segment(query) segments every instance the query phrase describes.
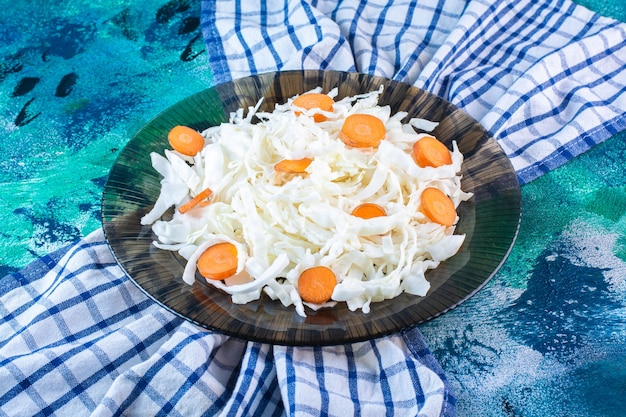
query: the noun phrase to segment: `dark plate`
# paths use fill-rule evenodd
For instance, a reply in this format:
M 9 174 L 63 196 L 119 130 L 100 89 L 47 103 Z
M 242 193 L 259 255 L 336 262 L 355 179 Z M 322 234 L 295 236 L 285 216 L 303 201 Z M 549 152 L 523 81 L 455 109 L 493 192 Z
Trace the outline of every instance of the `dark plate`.
M 521 214 L 520 187 L 511 163 L 497 143 L 478 122 L 448 102 L 429 93 L 402 83 L 363 74 L 326 71 L 291 71 L 257 75 L 222 84 L 195 94 L 164 111 L 137 133 L 123 150 L 111 171 L 104 189 L 102 211 L 104 232 L 114 255 L 131 279 L 150 297 L 174 313 L 200 326 L 243 339 L 283 345 L 328 345 L 355 342 L 383 336 L 411 327 L 440 315 L 463 302 L 484 286 L 504 262 L 516 238 Z M 160 191 L 160 175 L 152 168 L 149 155 L 152 151 L 160 153 L 168 146 L 167 133 L 176 124 L 188 125 L 200 131 L 228 120 L 231 111 L 255 105 L 264 96 L 263 110 L 272 111 L 275 103 L 284 103 L 288 98 L 320 86 L 326 91 L 338 86 L 340 98 L 379 89 L 380 84 L 385 87 L 379 104 L 389 104 L 393 112 L 408 111 L 407 118 L 418 117 L 440 122 L 433 134 L 447 144 L 455 139 L 465 157 L 462 170 L 464 191 L 474 192 L 473 198 L 459 206 L 460 220 L 455 233 L 466 234 L 466 240 L 459 253 L 425 275 L 432 287 L 425 298 L 404 294 L 392 300 L 372 304 L 370 313 L 352 312 L 343 304 L 301 317 L 294 310 L 264 296 L 260 300 L 244 305 L 233 304 L 228 296 L 199 280 L 191 287 L 181 280 L 185 260 L 176 253 L 157 249 L 151 243 L 155 238 L 150 227 L 140 226 L 140 219 L 153 205 Z

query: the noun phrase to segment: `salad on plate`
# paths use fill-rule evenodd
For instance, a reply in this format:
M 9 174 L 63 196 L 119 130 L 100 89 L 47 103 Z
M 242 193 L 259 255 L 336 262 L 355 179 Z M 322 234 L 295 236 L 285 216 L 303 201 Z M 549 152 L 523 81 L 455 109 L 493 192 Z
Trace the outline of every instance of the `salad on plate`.
M 424 274 L 458 252 L 466 237 L 454 233 L 458 219 L 456 207 L 473 196 L 462 190 L 460 173 L 463 156 L 453 140 L 449 149 L 430 133 L 438 124 L 424 119 L 412 119 L 403 124 L 406 112 L 391 113 L 390 107 L 377 104 L 382 89 L 338 100 L 336 88 L 325 94 L 318 88 L 291 98 L 270 112 L 259 110 L 262 100 L 254 107 L 232 113 L 229 122 L 198 132 L 186 126 L 174 126 L 168 137 L 171 148 L 151 155 L 152 166 L 162 176 L 160 193 L 153 207 L 140 221 L 151 226 L 157 238 L 153 245 L 163 250 L 176 251 L 187 261 L 182 279 L 191 286 L 199 276 L 213 286 L 231 295 L 233 303 L 245 303 L 258 299 L 264 294 L 288 307 L 293 305 L 299 315 L 306 316 L 305 305 L 315 310 L 345 302 L 350 310 L 369 312 L 371 303 L 391 299 L 404 292 L 425 297 L 430 286 Z

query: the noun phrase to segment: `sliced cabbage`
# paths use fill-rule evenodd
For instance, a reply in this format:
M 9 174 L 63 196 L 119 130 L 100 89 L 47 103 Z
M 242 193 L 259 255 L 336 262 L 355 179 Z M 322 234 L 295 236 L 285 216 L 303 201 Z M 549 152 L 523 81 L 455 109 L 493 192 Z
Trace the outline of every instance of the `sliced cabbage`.
M 168 150 L 162 155 L 151 154 L 153 167 L 163 176 L 161 192 L 152 210 L 140 222 L 151 225 L 158 238 L 154 245 L 164 250 L 178 251 L 188 262 L 182 279 L 192 285 L 196 276 L 196 260 L 205 249 L 220 241 L 230 241 L 238 247 L 239 266 L 235 277 L 222 281 L 206 280 L 212 285 L 230 294 L 234 303 L 245 303 L 258 299 L 263 293 L 287 306 L 294 305 L 298 314 L 305 316 L 304 304 L 297 291 L 298 276 L 304 269 L 323 264 L 334 271 L 338 279 L 331 301 L 322 305 L 305 304 L 314 310 L 345 301 L 350 309 L 369 312 L 370 304 L 395 297 L 404 292 L 424 297 L 430 286 L 424 274 L 459 251 L 465 236 L 454 234 L 454 226 L 446 227 L 430 222 L 419 210 L 421 192 L 428 187 L 437 187 L 450 196 L 456 206 L 472 196 L 461 189 L 460 172 L 463 156 L 453 142 L 452 164 L 436 168 L 416 166 L 410 154 L 412 144 L 421 137 L 411 126 L 427 131 L 433 130 L 437 123 L 415 118 L 405 125 L 401 121 L 407 113 L 391 114 L 390 107 L 377 105 L 381 90 L 336 101 L 332 112 L 324 112 L 327 121 L 315 123 L 312 117 L 314 110 L 295 112 L 291 104 L 295 97 L 267 112 L 258 111 L 261 101 L 245 115 L 243 108 L 231 114 L 229 122 L 202 132 L 207 144 L 193 159 Z M 377 149 L 358 149 L 346 147 L 338 137 L 344 118 L 353 113 L 368 113 L 378 117 L 386 124 L 386 137 Z M 170 207 L 177 207 L 208 187 L 213 191 L 211 204 L 194 208 L 183 214 L 175 210 L 171 220 L 159 220 Z M 277 173 L 273 167 L 281 159 L 313 159 L 304 175 Z M 366 220 L 349 215 L 353 208 L 364 201 L 377 203 L 386 210 L 387 216 Z M 328 94 L 334 98 L 338 92 L 334 90 Z M 253 124 L 253 115 L 261 121 Z

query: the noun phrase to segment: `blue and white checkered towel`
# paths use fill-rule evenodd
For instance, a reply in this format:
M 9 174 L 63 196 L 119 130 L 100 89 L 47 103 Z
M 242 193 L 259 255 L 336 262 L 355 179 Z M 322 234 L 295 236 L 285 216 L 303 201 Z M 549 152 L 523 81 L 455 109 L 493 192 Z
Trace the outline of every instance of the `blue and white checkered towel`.
M 455 399 L 443 373 L 416 329 L 373 341 L 334 347 L 293 348 L 248 343 L 203 330 L 169 313 L 138 290 L 116 264 L 99 229 L 74 246 L 42 258 L 24 270 L 1 280 L 6 289 L 0 299 L 0 416 L 65 415 L 162 415 L 175 416 L 266 415 L 455 416 Z M 226 1 L 203 1 L 202 25 L 215 82 L 278 69 L 319 68 L 367 72 L 405 81 L 445 97 L 481 121 L 494 134 L 512 160 L 522 182 L 528 182 L 626 127 L 626 26 L 598 16 L 565 0 L 499 0 L 335 1 L 232 2 Z
M 428 350 L 417 329 L 379 340 L 342 346 L 298 348 L 246 342 L 203 330 L 169 312 L 152 301 L 128 279 L 113 258 L 100 230 L 60 254 L 54 253 L 41 259 L 17 274 L 4 278 L 5 285 L 14 287 L 0 299 L 0 416 L 119 416 L 301 416 L 383 416 L 393 412 L 397 416 L 455 416 L 454 400 L 441 369 Z
M 525 183 L 559 166 L 603 140 L 626 128 L 626 25 L 611 19 L 601 17 L 567 0 L 367 0 L 299 0 L 256 2 L 206 1 L 202 3 L 202 27 L 215 80 L 221 82 L 255 73 L 293 69 L 330 69 L 368 73 L 407 82 L 444 98 L 466 111 L 490 131 L 510 158 L 521 182 Z

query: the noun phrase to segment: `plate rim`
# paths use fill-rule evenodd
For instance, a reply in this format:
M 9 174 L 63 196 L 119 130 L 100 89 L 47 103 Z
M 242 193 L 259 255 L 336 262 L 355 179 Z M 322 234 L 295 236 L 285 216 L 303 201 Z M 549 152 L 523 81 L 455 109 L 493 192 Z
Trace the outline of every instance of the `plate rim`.
M 522 215 L 521 187 L 511 162 L 495 139 L 478 121 L 450 102 L 425 90 L 399 81 L 372 75 L 342 71 L 314 70 L 292 70 L 290 71 L 276 71 L 253 75 L 208 87 L 182 99 L 160 112 L 136 131 L 120 151 L 106 178 L 101 203 L 101 217 L 106 241 L 117 263 L 131 281 L 146 295 L 152 300 L 168 311 L 202 328 L 240 339 L 280 345 L 301 346 L 324 345 L 334 345 L 358 342 L 386 336 L 416 327 L 425 322 L 441 316 L 463 303 L 480 291 L 497 273 L 508 258 L 513 248 L 520 230 Z M 516 178 L 516 186 L 512 191 L 517 202 L 516 214 L 517 220 L 507 248 L 497 264 L 485 279 L 470 292 L 452 304 L 423 320 L 416 321 L 410 325 L 382 330 L 363 336 L 347 337 L 335 340 L 324 340 L 320 343 L 311 343 L 310 338 L 305 341 L 301 339 L 285 340 L 277 340 L 272 337 L 249 336 L 237 331 L 196 320 L 168 305 L 158 297 L 138 282 L 128 270 L 123 259 L 119 258 L 117 249 L 110 238 L 109 221 L 105 218 L 107 191 L 111 189 L 110 180 L 114 170 L 125 155 L 125 152 L 140 135 L 154 123 L 185 103 L 215 91 L 245 80 L 258 80 L 262 78 L 273 79 L 291 75 L 304 77 L 314 74 L 318 77 L 328 74 L 334 74 L 339 77 L 343 76 L 348 77 L 355 76 L 379 80 L 385 83 L 395 83 L 412 89 L 416 89 L 430 98 L 443 102 L 454 111 L 459 111 L 472 121 L 478 127 L 486 141 L 493 141 L 504 158 L 501 162 L 508 165 L 508 172 Z M 267 300 L 267 302 L 281 304 L 278 300 Z M 292 306 L 288 306 L 293 314 L 297 314 Z M 381 301 L 388 304 L 395 299 Z M 423 299 L 429 298 L 430 292 Z

